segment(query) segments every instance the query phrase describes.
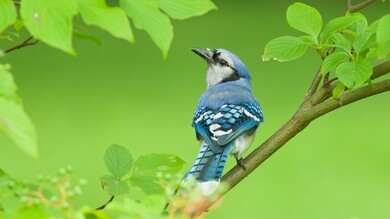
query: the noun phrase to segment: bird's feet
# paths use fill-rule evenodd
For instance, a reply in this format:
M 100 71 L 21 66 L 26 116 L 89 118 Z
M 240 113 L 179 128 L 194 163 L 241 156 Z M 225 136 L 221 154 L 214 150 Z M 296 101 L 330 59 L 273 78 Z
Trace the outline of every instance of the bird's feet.
M 244 159 L 242 158 L 237 159 L 236 157 L 236 159 L 237 165 L 241 166 L 246 172 L 247 169 L 244 163 Z

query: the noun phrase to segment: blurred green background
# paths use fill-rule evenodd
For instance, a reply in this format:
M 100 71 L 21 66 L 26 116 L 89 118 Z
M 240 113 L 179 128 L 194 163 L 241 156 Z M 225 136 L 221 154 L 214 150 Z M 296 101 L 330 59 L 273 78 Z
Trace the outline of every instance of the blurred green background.
M 302 34 L 289 28 L 285 18 L 285 10 L 295 1 L 273 1 L 269 0 L 251 1 L 232 1 L 214 0 L 219 9 L 203 16 L 181 21 L 173 21 L 175 36 L 167 59 L 163 60 L 162 55 L 144 31 L 135 30 L 136 43 L 132 45 L 93 28 L 94 32 L 102 38 L 104 47 L 100 48 L 90 41 L 75 40 L 74 44 L 78 55 L 73 57 L 41 43 L 12 53 L 1 59 L 1 63 L 10 63 L 26 110 L 37 128 L 41 158 L 38 162 L 25 155 L 4 135 L 0 133 L 0 167 L 17 179 L 34 179 L 37 174 L 55 174 L 59 168 L 71 164 L 74 168 L 74 178 L 87 178 L 89 183 L 79 204 L 95 207 L 105 202 L 108 197 L 100 188 L 99 177 L 107 172 L 102 159 L 105 150 L 112 142 L 124 145 L 136 156 L 151 153 L 169 153 L 176 154 L 187 162 L 183 175 L 198 153 L 198 143 L 191 125 L 192 116 L 199 97 L 205 88 L 206 63 L 190 51 L 190 47 L 213 48 L 225 48 L 235 53 L 245 62 L 251 73 L 253 89 L 264 110 L 265 119 L 250 150 L 255 148 L 281 126 L 294 113 L 303 97 L 320 63 L 320 58 L 312 51 L 300 59 L 289 63 L 261 62 L 264 45 L 275 36 Z M 356 103 L 321 117 L 274 155 L 224 197 L 220 206 L 205 214 L 205 218 L 328 218 L 339 219 L 390 218 L 390 139 L 389 92 Z M 315 6 L 320 12 L 325 22 L 345 12 L 346 1 L 329 1 L 307 0 L 303 3 Z M 380 1 L 363 10 L 370 23 L 389 12 L 389 4 Z M 8 48 L 14 45 L 2 42 L 1 48 Z M 236 164 L 232 158 L 228 164 L 227 170 Z

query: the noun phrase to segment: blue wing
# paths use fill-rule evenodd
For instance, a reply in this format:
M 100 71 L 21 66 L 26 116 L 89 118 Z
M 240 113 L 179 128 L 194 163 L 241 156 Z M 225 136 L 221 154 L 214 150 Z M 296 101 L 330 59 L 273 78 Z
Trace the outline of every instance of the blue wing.
M 210 126 L 210 131 L 213 135 L 212 139 L 216 141 L 218 145 L 225 145 L 240 135 L 244 132 L 249 131 L 253 131 L 253 133 L 263 120 L 263 112 L 258 104 L 250 103 L 244 103 L 240 104 L 231 104 L 223 105 L 215 116 Z
M 195 111 L 193 120 L 192 125 L 195 128 L 198 140 L 201 140 L 201 136 L 205 140 L 210 147 L 214 153 L 219 153 L 223 150 L 221 146 L 217 144 L 218 143 L 210 138 L 214 136 L 213 135 L 209 128 L 214 118 L 215 114 L 215 113 L 212 109 L 205 107 L 198 107 Z
M 205 107 L 198 107 L 195 112 L 192 125 L 195 127 L 198 140 L 203 137 L 215 154 L 222 151 L 222 147 L 246 131 L 255 130 L 263 120 L 263 112 L 258 104 L 250 103 L 243 103 L 241 104 L 227 104 L 222 106 L 219 110 L 215 110 Z

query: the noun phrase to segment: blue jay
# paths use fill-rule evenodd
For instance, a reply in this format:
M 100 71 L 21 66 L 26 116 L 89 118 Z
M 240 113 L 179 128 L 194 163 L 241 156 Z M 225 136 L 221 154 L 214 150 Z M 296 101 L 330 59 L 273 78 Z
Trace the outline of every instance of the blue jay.
M 193 48 L 192 51 L 206 60 L 208 66 L 206 80 L 207 84 L 207 88 L 200 98 L 193 117 L 192 125 L 196 131 L 196 137 L 200 142 L 200 150 L 193 164 L 183 180 L 193 176 L 198 182 L 198 186 L 200 190 L 204 195 L 208 195 L 214 192 L 218 186 L 227 160 L 230 154 L 234 155 L 238 164 L 245 168 L 242 157 L 253 141 L 256 130 L 263 120 L 263 112 L 258 102 L 252 93 L 252 89 L 250 83 L 251 78 L 248 70 L 242 61 L 234 54 L 224 49 L 204 50 L 197 48 Z

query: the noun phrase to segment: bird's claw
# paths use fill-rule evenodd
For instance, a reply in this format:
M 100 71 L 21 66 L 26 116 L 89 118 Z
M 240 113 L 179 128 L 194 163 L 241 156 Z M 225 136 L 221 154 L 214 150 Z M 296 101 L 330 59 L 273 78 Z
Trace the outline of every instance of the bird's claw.
M 240 159 L 236 159 L 237 165 L 241 166 L 246 172 L 247 169 L 244 163 L 244 159 L 242 158 L 238 158 Z

